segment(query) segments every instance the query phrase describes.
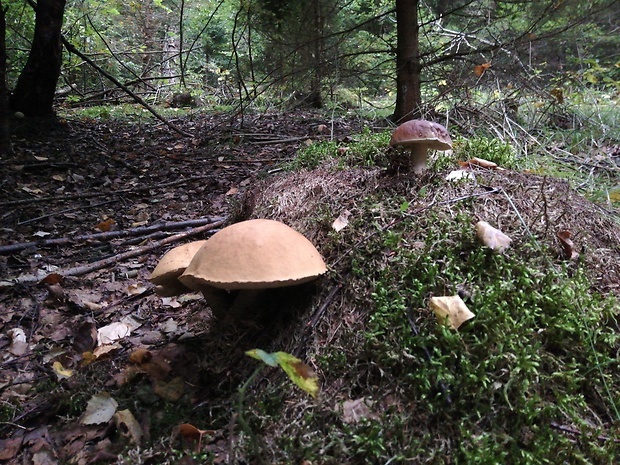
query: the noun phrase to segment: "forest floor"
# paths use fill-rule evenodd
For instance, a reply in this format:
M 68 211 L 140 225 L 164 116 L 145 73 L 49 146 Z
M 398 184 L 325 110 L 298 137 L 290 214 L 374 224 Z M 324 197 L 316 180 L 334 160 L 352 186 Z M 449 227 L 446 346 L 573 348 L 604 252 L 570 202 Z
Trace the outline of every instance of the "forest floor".
M 123 385 L 130 355 L 137 347 L 157 347 L 156 360 L 163 374 L 154 376 L 154 383 L 164 386 L 169 380 L 194 379 L 191 341 L 204 333 L 209 312 L 197 294 L 180 301 L 154 295 L 148 277 L 167 247 L 158 242 L 179 233 L 191 234 L 173 239 L 172 246 L 191 240 L 205 238 L 239 215 L 243 194 L 259 178 L 280 170 L 281 165 L 292 158 L 301 144 L 333 137 L 338 139 L 361 130 L 362 121 L 349 121 L 343 118 L 327 122 L 322 115 L 299 111 L 283 120 L 281 115 L 246 116 L 243 120 L 225 114 L 171 122 L 194 137 L 181 136 L 161 123 L 138 124 L 92 120 L 63 120 L 57 129 L 19 132 L 14 144 L 15 159 L 3 162 L 0 190 L 0 245 L 20 244 L 16 249 L 0 251 L 0 322 L 1 380 L 0 461 L 27 463 L 86 463 L 115 460 L 117 451 L 110 445 L 108 420 L 88 426 L 74 417 L 94 393 Z M 86 361 L 83 354 L 92 354 L 101 343 L 96 329 L 118 322 L 126 322 L 132 334 Z M 171 386 L 166 398 L 174 400 L 183 393 Z M 150 427 L 143 423 L 143 442 L 148 442 Z M 197 300 L 190 311 L 181 304 Z M 61 241 L 47 245 L 36 242 L 51 239 Z
M 59 129 L 14 140 L 15 159 L 3 163 L 0 190 L 0 463 L 114 463 L 122 453 L 125 463 L 203 463 L 194 455 L 166 456 L 164 450 L 196 449 L 195 438 L 205 438 L 198 450 L 206 451 L 212 463 L 235 463 L 235 409 L 239 386 L 256 365 L 243 351 L 256 347 L 277 347 L 271 335 L 254 328 L 228 328 L 213 322 L 209 308 L 197 293 L 168 299 L 155 295 L 147 278 L 165 251 L 174 245 L 208 237 L 227 223 L 252 217 L 254 202 L 260 214 L 304 225 L 306 235 L 312 236 L 308 210 L 322 205 L 305 200 L 284 212 L 272 210 L 263 197 L 303 188 L 338 197 L 330 207 L 343 210 L 381 186 L 398 194 L 411 191 L 412 185 L 382 179 L 378 171 L 325 172 L 321 181 L 303 174 L 274 184 L 264 183 L 295 156 L 300 145 L 331 138 L 346 143 L 351 134 L 362 132 L 366 122 L 343 118 L 327 121 L 321 114 L 300 112 L 290 115 L 245 116 L 244 122 L 224 114 L 176 120 L 174 124 L 194 137 L 183 137 L 161 123 L 134 123 L 78 119 L 63 121 Z M 588 231 L 590 251 L 612 250 L 608 253 L 583 256 L 604 295 L 620 295 L 620 260 L 617 256 L 618 229 L 612 217 L 569 192 L 566 182 L 516 175 L 502 184 L 522 213 L 533 230 L 551 217 L 575 231 Z M 314 344 L 329 343 L 342 325 L 358 329 L 362 318 L 349 311 L 335 314 Z M 288 334 L 287 351 L 307 342 L 307 330 L 316 326 L 316 314 L 302 318 L 295 327 L 304 333 Z M 435 193 L 435 205 L 446 205 L 469 194 L 455 190 Z M 320 295 L 326 306 L 343 301 L 333 296 L 338 287 L 333 283 Z M 346 250 L 322 250 L 329 263 L 339 262 Z M 262 183 L 274 192 L 247 195 Z M 552 230 L 549 241 L 563 255 Z M 192 427 L 202 415 L 202 430 Z M 385 251 L 385 260 L 393 260 L 394 252 Z M 493 212 L 491 199 L 483 207 Z M 361 232 L 354 240 L 363 239 L 368 232 Z M 331 385 L 334 394 L 341 379 Z

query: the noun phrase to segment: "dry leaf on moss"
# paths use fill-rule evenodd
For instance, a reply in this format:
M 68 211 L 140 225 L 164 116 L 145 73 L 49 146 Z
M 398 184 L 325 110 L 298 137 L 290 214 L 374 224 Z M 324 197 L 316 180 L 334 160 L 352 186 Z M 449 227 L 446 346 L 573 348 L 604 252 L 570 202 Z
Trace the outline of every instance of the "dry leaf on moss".
M 451 296 L 432 297 L 430 300 L 430 305 L 437 317 L 442 323 L 447 321 L 450 326 L 454 329 L 458 329 L 463 323 L 475 317 L 475 314 L 471 312 L 461 298 L 457 295 Z
M 579 253 L 575 251 L 574 244 L 571 238 L 571 232 L 568 230 L 562 230 L 557 232 L 557 236 L 560 242 L 562 248 L 563 254 L 565 258 L 571 260 L 575 260 L 579 257 Z
M 483 244 L 495 251 L 502 254 L 510 245 L 512 239 L 498 229 L 493 227 L 488 223 L 484 221 L 480 221 L 475 225 L 476 235 Z
M 373 412 L 374 403 L 371 399 L 364 397 L 357 399 L 344 401 L 342 405 L 342 420 L 348 424 L 356 424 L 365 419 L 379 419 L 379 415 Z
M 332 228 L 337 232 L 341 231 L 344 228 L 348 225 L 348 219 L 351 214 L 348 210 L 344 210 L 339 216 L 332 224 Z

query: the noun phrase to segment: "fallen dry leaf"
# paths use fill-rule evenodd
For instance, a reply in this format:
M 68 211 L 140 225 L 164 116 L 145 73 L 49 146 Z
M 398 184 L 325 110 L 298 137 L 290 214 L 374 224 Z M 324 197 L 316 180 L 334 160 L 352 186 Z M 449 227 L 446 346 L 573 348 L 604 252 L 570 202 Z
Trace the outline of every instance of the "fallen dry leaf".
M 185 382 L 181 377 L 173 378 L 170 382 L 156 381 L 154 384 L 154 392 L 164 399 L 168 401 L 174 402 L 180 399 L 183 395 L 185 391 Z
M 339 216 L 332 224 L 332 228 L 337 232 L 341 231 L 344 228 L 348 225 L 348 219 L 351 214 L 348 210 L 344 210 Z
M 568 230 L 562 230 L 557 232 L 557 237 L 559 238 L 560 244 L 562 248 L 563 254 L 565 258 L 571 260 L 575 260 L 579 258 L 579 253 L 575 251 L 574 243 L 571 239 L 571 232 Z
M 460 169 L 458 170 L 454 170 L 449 173 L 446 177 L 445 179 L 449 181 L 455 181 L 463 179 L 474 179 L 474 177 L 473 173 L 469 170 L 464 169 Z
M 98 346 L 92 353 L 96 358 L 100 358 L 107 354 L 111 353 L 122 348 L 123 347 L 119 344 L 103 344 L 105 345 Z
M 152 354 L 149 350 L 142 348 L 138 348 L 131 353 L 129 357 L 130 362 L 137 364 L 142 364 L 148 362 L 152 359 Z
M 184 450 L 192 450 L 198 453 L 201 449 L 201 445 L 202 437 L 206 434 L 213 434 L 216 432 L 213 430 L 201 430 L 194 426 L 190 424 L 181 424 L 179 427 L 179 433 L 182 439 L 183 445 Z
M 115 322 L 98 329 L 97 334 L 97 345 L 100 346 L 111 344 L 116 341 L 123 338 L 128 337 L 131 333 L 131 329 L 128 324 L 121 322 Z
M 8 439 L 0 439 L 0 460 L 4 461 L 13 459 L 16 456 L 20 449 L 23 441 L 23 436 L 19 436 L 14 438 Z
M 116 222 L 114 219 L 110 218 L 106 220 L 101 222 L 94 226 L 94 229 L 97 229 L 103 232 L 105 232 L 109 231 L 115 226 Z
M 72 346 L 78 353 L 91 352 L 96 347 L 97 337 L 97 331 L 95 323 L 91 320 L 86 320 L 79 324 L 73 333 L 73 341 Z
M 148 288 L 145 286 L 141 284 L 133 283 L 135 284 L 130 284 L 127 288 L 127 294 L 131 296 L 133 296 L 141 294 L 145 292 Z
M 473 71 L 474 69 L 474 74 L 479 77 L 482 76 L 487 69 L 491 67 L 491 62 L 490 64 L 489 62 L 474 66 Z
M 503 253 L 510 245 L 512 239 L 499 230 L 493 227 L 488 223 L 484 221 L 478 221 L 475 226 L 477 238 L 486 246 L 499 253 Z
M 95 395 L 88 401 L 86 409 L 80 422 L 85 425 L 98 424 L 108 423 L 113 417 L 117 407 L 118 407 L 118 403 L 106 392 L 102 392 Z
M 140 444 L 142 437 L 142 428 L 129 409 L 115 412 L 113 419 L 118 431 L 120 431 L 122 435 L 129 439 L 130 442 L 134 444 Z
M 348 424 L 355 424 L 364 419 L 378 419 L 378 415 L 371 410 L 375 402 L 365 397 L 357 399 L 344 401 L 342 405 L 342 420 Z
M 458 294 L 453 296 L 432 297 L 430 300 L 430 305 L 437 317 L 442 323 L 447 321 L 450 326 L 454 329 L 458 329 L 463 323 L 475 317 L 474 313 L 471 312 Z

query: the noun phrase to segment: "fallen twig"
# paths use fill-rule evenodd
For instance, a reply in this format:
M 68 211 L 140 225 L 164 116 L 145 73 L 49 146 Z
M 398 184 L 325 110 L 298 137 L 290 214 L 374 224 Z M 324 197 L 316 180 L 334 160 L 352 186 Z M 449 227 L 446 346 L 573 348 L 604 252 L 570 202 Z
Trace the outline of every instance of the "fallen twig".
M 11 201 L 0 202 L 1 207 L 24 205 L 32 203 L 71 200 L 78 200 L 97 197 L 131 194 L 166 187 L 171 187 L 193 181 L 198 180 L 211 178 L 213 175 L 200 175 L 180 179 L 166 183 L 162 183 L 154 185 L 148 185 L 112 191 L 87 192 L 61 196 L 52 196 L 23 199 Z
M 149 104 L 114 77 L 99 66 L 92 60 L 77 49 L 71 42 L 61 35 L 61 39 L 63 44 L 68 51 L 78 56 L 85 61 L 98 72 L 114 83 L 117 87 L 121 89 L 152 114 L 159 120 L 171 129 L 183 136 L 188 137 L 192 137 L 193 135 L 179 128 L 167 120 L 162 116 Z
M 420 333 L 418 328 L 414 320 L 412 313 L 412 308 L 408 308 L 406 314 L 409 323 L 413 333 L 420 338 Z M 443 395 L 447 404 L 451 404 L 452 402 L 448 387 L 446 385 L 443 380 L 439 380 L 439 385 Z M 424 345 L 421 346 L 429 362 L 432 363 L 433 361 L 431 353 L 429 349 Z
M 34 283 L 38 282 L 46 276 L 50 274 L 56 274 L 63 277 L 72 276 L 81 276 L 88 273 L 117 263 L 123 260 L 139 256 L 157 249 L 161 247 L 188 237 L 214 229 L 224 224 L 226 219 L 214 222 L 171 236 L 160 241 L 103 259 L 86 265 L 70 268 L 49 273 L 43 273 L 35 275 L 23 275 L 8 281 L 0 281 L 0 288 L 23 284 Z
M 111 203 L 115 202 L 117 200 L 108 200 L 101 202 L 97 203 L 86 206 L 74 207 L 66 209 L 59 211 L 53 212 L 33 218 L 18 222 L 17 225 L 20 226 L 28 224 L 42 220 L 53 216 L 70 212 L 77 211 L 87 208 L 93 208 L 105 205 Z
M 296 357 L 300 357 L 314 328 L 317 326 L 326 310 L 338 294 L 343 289 L 343 284 L 339 283 L 333 287 L 325 298 L 321 305 L 314 313 L 310 321 L 307 323 L 302 336 L 296 349 L 293 353 Z
M 586 436 L 589 438 L 595 438 L 600 441 L 605 442 L 609 442 L 620 443 L 620 440 L 604 435 L 600 435 L 596 436 L 589 434 L 585 433 L 582 431 L 574 427 L 561 425 L 555 422 L 551 422 L 550 425 L 553 428 L 566 433 L 576 436 Z
M 32 247 L 44 247 L 56 245 L 64 245 L 78 242 L 82 242 L 133 236 L 139 236 L 155 232 L 176 230 L 191 227 L 196 227 L 208 224 L 220 223 L 225 219 L 220 217 L 214 217 L 176 222 L 169 222 L 117 231 L 110 231 L 86 234 L 70 237 L 55 238 L 29 242 L 0 246 L 0 254 L 6 254 Z

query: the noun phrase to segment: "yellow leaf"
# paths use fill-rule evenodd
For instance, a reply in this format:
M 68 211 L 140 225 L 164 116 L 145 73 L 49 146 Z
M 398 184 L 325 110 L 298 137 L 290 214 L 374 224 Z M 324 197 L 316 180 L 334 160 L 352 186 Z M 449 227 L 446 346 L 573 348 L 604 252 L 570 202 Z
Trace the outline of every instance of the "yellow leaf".
M 447 321 L 450 326 L 454 329 L 458 329 L 464 322 L 474 318 L 475 315 L 470 311 L 466 305 L 458 295 L 452 296 L 432 297 L 430 300 L 430 304 L 431 308 L 434 312 L 439 320 L 443 322 Z
M 313 397 L 316 398 L 320 389 L 316 373 L 307 365 L 292 355 L 285 352 L 277 352 L 272 354 L 282 368 L 296 385 L 308 393 Z
M 316 398 L 320 389 L 319 387 L 318 378 L 313 370 L 307 365 L 292 355 L 285 352 L 268 353 L 260 349 L 254 349 L 246 352 L 247 355 L 261 361 L 270 366 L 275 366 L 277 364 L 286 372 L 289 377 L 296 385 Z
M 65 368 L 62 364 L 61 362 L 57 361 L 55 362 L 54 362 L 52 367 L 58 379 L 65 379 L 71 377 L 73 374 L 73 370 Z

